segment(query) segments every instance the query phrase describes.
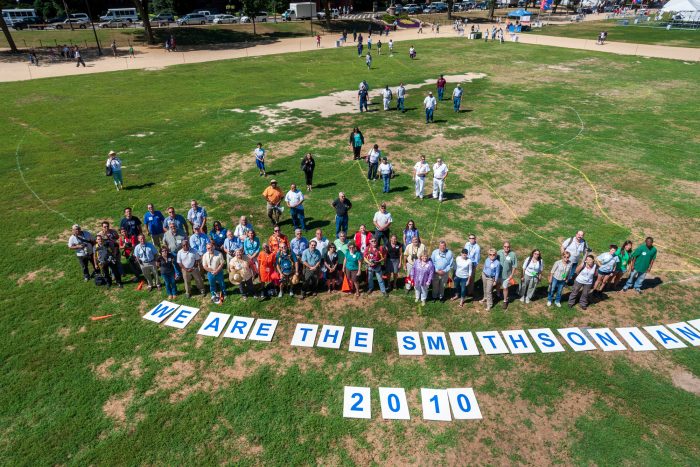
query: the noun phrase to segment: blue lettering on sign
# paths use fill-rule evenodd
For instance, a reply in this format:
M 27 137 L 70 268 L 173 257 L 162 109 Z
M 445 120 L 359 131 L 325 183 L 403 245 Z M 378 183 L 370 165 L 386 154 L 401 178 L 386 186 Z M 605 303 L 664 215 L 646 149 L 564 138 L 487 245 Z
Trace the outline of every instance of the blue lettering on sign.
M 524 348 L 527 348 L 528 346 L 523 335 L 519 335 L 516 339 L 513 335 L 508 336 L 512 343 L 514 348 L 517 349 L 518 347 L 518 343 L 521 343 Z
M 357 332 L 355 335 L 355 346 L 358 347 L 367 347 L 367 343 L 366 345 L 368 333 L 366 332 Z M 365 342 L 362 344 L 360 344 L 360 341 Z
M 322 339 L 323 342 L 327 342 L 329 337 L 332 335 L 332 342 L 335 343 L 339 336 L 340 330 L 335 330 L 331 335 L 330 329 L 326 329 L 326 331 Z
M 463 394 L 459 394 L 456 399 L 460 410 L 466 413 L 470 411 L 471 411 L 471 405 L 469 399 Z
M 397 395 L 395 394 L 389 394 L 388 399 L 387 397 L 388 406 L 391 412 L 399 412 L 400 408 L 400 401 Z
M 244 334 L 244 330 L 246 326 L 247 322 L 238 320 L 236 320 L 232 326 L 230 330 L 231 333 L 235 332 L 237 329 L 240 334 Z
M 549 336 L 547 333 L 539 333 L 537 336 L 541 342 L 541 344 L 545 347 L 555 347 L 555 343 L 554 342 Z
M 309 334 L 307 333 L 314 330 L 311 328 L 300 328 L 303 333 L 302 338 L 302 342 L 306 340 L 306 336 Z
M 663 344 L 666 344 L 668 342 L 678 343 L 678 341 L 672 337 L 660 330 L 656 330 L 657 334 L 662 341 Z
M 434 403 L 435 409 L 435 413 L 438 414 L 440 413 L 439 407 L 438 396 L 437 394 L 430 398 L 429 401 Z
M 435 340 L 434 340 L 432 336 L 427 336 L 427 343 L 428 349 L 442 350 L 446 350 L 445 349 L 446 344 L 444 339 L 443 336 L 437 336 Z
M 414 350 L 417 348 L 414 336 L 408 335 L 406 335 L 402 337 L 403 345 L 404 349 L 409 350 Z
M 268 323 L 261 323 L 258 328 L 256 335 L 261 336 L 265 336 L 265 337 L 269 335 L 269 330 L 272 324 Z
M 360 393 L 353 393 L 350 398 L 356 398 L 358 399 L 356 403 L 351 406 L 351 410 L 354 411 L 363 411 L 363 410 L 360 406 L 363 400 L 363 395 Z
M 629 334 L 640 346 L 644 345 L 635 334 L 634 331 L 630 331 Z
M 700 335 L 695 332 L 690 327 L 686 326 L 687 327 L 682 327 L 678 326 L 675 330 L 679 333 L 684 335 L 687 338 L 692 341 L 693 340 L 700 340 Z
M 177 306 L 172 307 L 168 307 L 168 306 L 161 303 L 160 303 L 151 311 L 150 315 L 155 316 L 157 315 L 160 318 L 162 318 L 173 311 Z
M 192 312 L 189 310 L 180 310 L 177 315 L 172 319 L 173 323 L 181 324 L 185 323 L 184 319 L 186 319 Z
M 570 331 L 567 335 L 568 338 L 573 344 L 578 345 L 586 345 L 586 339 L 580 334 L 576 332 L 572 331 Z M 571 336 L 576 336 L 576 338 L 581 339 L 578 341 Z
M 464 336 L 460 336 L 460 341 L 465 351 L 468 350 L 468 346 L 464 338 Z
M 220 318 L 217 317 L 208 324 L 206 325 L 204 329 L 205 331 L 211 328 L 213 328 L 215 332 L 218 332 L 219 331 L 218 326 L 219 328 L 219 324 Z
M 495 349 L 497 348 L 495 344 L 494 345 L 495 336 L 493 335 L 484 335 L 483 338 L 487 339 L 490 343 L 493 348 Z
M 599 332 L 595 332 L 595 335 L 599 338 L 601 343 L 606 346 L 610 345 L 614 346 L 618 345 L 618 343 L 615 338 L 608 333 L 606 331 L 603 335 Z

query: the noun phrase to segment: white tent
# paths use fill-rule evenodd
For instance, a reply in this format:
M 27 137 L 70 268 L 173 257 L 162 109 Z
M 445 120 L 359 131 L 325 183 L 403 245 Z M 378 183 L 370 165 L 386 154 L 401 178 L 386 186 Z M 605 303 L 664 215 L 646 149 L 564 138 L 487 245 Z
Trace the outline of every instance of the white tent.
M 661 10 L 662 13 L 677 13 L 679 17 L 673 19 L 684 21 L 698 21 L 700 18 L 700 0 L 671 0 L 665 4 Z

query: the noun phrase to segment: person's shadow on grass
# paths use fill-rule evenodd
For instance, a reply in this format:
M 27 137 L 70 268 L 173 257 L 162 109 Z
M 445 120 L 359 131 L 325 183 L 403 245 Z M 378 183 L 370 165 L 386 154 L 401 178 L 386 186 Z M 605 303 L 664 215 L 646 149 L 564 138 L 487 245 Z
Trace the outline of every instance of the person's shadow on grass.
M 124 186 L 124 188 L 123 189 L 127 191 L 144 189 L 145 188 L 149 188 L 155 185 L 154 181 L 142 184 L 138 185 L 130 185 Z

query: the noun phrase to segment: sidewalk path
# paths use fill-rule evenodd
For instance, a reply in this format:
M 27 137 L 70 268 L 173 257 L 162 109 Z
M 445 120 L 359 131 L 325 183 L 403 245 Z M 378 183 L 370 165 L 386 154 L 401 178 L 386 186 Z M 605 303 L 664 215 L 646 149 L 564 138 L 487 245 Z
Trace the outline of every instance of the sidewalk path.
M 29 65 L 26 61 L 6 63 L 0 63 L 0 82 L 7 82 L 61 76 L 71 76 L 93 73 L 138 69 L 153 70 L 184 63 L 197 63 L 246 57 L 317 50 L 314 37 L 282 39 L 271 43 L 232 44 L 230 49 L 220 50 L 201 50 L 169 53 L 157 48 L 139 47 L 135 58 L 105 56 L 98 60 L 89 60 L 87 68 L 76 68 L 74 62 L 43 64 L 38 67 Z M 523 44 L 534 44 L 619 54 L 692 61 L 700 61 L 700 48 L 691 48 L 611 42 L 599 47 L 594 40 L 578 39 L 532 34 L 519 34 L 519 41 Z M 405 42 L 431 38 L 453 37 L 459 40 L 469 41 L 465 38 L 459 38 L 451 27 L 443 26 L 440 34 L 429 33 L 418 35 L 415 29 L 399 30 L 388 37 L 395 40 L 397 50 L 407 49 Z M 336 35 L 325 35 L 322 39 L 322 49 L 335 47 Z M 351 42 L 343 47 L 355 47 Z

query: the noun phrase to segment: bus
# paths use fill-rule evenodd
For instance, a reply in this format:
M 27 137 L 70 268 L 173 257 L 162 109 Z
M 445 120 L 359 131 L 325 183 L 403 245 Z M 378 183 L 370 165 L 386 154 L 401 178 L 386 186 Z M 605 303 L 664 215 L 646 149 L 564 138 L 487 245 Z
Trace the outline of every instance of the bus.
M 33 9 L 2 9 L 2 15 L 5 22 L 8 26 L 13 26 L 15 23 L 26 20 L 30 18 L 37 18 L 36 11 Z
M 114 19 L 121 20 L 125 20 L 130 22 L 137 21 L 139 18 L 136 8 L 115 8 L 113 9 L 108 9 L 106 14 L 100 17 L 100 21 L 108 21 Z

